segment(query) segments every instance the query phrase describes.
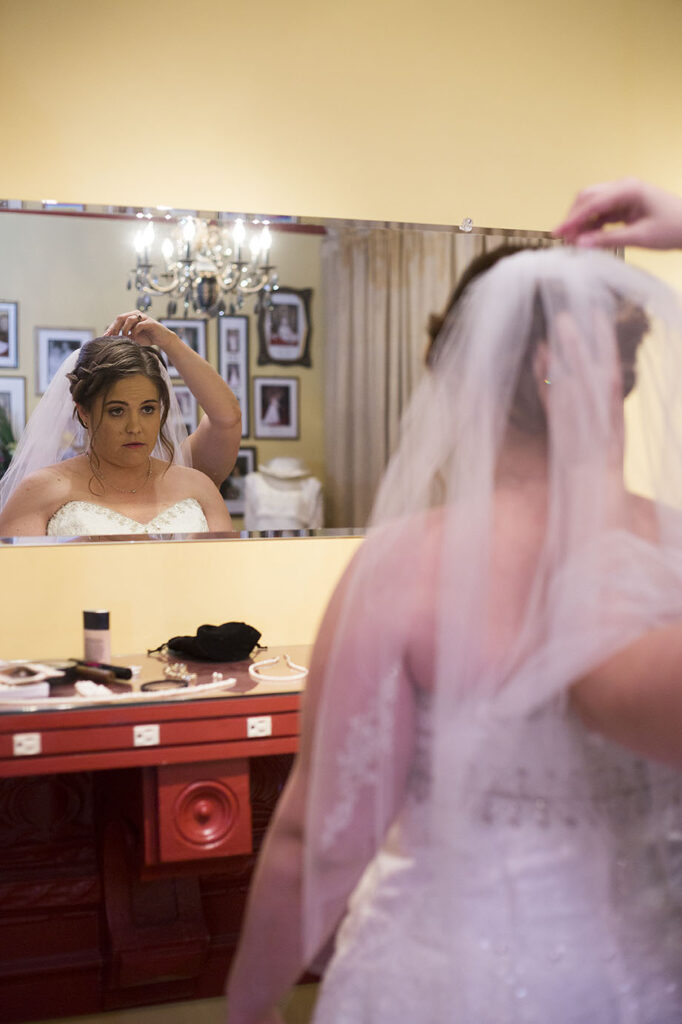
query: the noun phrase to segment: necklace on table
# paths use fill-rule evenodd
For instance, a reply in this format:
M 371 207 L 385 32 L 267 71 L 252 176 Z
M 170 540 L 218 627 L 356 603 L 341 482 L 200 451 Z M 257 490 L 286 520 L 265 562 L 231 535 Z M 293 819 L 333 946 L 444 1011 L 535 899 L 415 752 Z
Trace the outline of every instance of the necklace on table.
M 146 476 L 142 483 L 133 488 L 122 488 L 117 486 L 112 483 L 107 481 L 101 471 L 95 470 L 89 457 L 88 459 L 93 473 L 104 485 L 124 494 L 134 494 L 145 487 L 151 478 L 152 472 L 152 461 L 150 456 L 148 460 L 148 468 Z

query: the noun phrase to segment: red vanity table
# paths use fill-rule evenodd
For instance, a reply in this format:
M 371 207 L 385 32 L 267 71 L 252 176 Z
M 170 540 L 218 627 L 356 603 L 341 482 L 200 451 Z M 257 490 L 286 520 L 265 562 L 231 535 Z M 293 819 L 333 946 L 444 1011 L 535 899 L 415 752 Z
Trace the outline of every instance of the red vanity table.
M 297 749 L 300 682 L 254 683 L 246 662 L 227 664 L 186 662 L 199 683 L 210 682 L 215 671 L 238 680 L 232 688 L 188 698 L 189 690 L 177 690 L 179 698 L 152 696 L 143 702 L 121 699 L 112 704 L 65 707 L 53 696 L 55 706 L 0 704 L 0 1020 L 2 1024 L 219 995 L 237 939 L 255 855 Z M 133 685 L 163 678 L 164 660 L 135 656 L 115 660 L 120 664 L 142 664 L 142 672 Z M 259 653 L 258 660 L 286 651 L 297 664 L 308 665 L 310 648 L 293 646 Z M 263 671 L 287 674 L 281 661 Z

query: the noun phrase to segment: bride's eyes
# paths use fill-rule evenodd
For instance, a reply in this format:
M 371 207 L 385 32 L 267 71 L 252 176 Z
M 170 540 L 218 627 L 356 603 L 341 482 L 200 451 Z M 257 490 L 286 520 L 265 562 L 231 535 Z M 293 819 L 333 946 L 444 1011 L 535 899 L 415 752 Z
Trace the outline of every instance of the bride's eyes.
M 119 418 L 125 413 L 125 406 L 112 406 L 108 408 L 108 415 L 112 417 Z M 154 415 L 157 411 L 157 406 L 151 402 L 150 404 L 146 404 L 140 407 L 140 410 L 143 415 L 149 416 Z

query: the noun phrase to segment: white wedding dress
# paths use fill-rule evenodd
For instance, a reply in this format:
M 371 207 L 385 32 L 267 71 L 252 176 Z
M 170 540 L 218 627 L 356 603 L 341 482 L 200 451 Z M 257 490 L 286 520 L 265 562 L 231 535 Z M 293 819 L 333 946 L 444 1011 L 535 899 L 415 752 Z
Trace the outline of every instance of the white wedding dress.
M 384 845 L 363 876 L 338 935 L 335 955 L 326 973 L 314 1017 L 315 1024 L 678 1024 L 682 1019 L 682 773 L 646 762 L 587 732 L 572 715 L 555 706 L 518 723 L 491 720 L 481 738 L 480 763 L 469 782 L 470 799 L 448 853 L 450 873 L 445 885 L 434 866 L 438 853 L 429 841 L 427 752 L 429 748 L 428 704 L 422 699 L 417 749 L 405 804 Z M 547 745 L 554 749 L 553 767 L 548 770 Z
M 71 501 L 60 507 L 48 521 L 46 532 L 48 536 L 63 537 L 144 534 L 199 533 L 208 532 L 209 527 L 201 505 L 195 498 L 188 498 L 177 502 L 163 510 L 148 521 L 143 523 L 104 506 L 86 501 Z
M 313 697 L 314 728 L 307 771 L 303 887 L 303 956 L 311 963 L 347 906 L 314 1013 L 317 1024 L 682 1024 L 682 771 L 663 762 L 682 763 L 677 687 L 682 686 L 682 422 L 676 414 L 682 382 L 682 307 L 662 284 L 603 254 L 570 252 L 512 254 L 476 280 L 443 322 L 435 361 L 412 396 L 398 447 L 384 476 L 367 537 L 332 602 L 333 636 L 324 636 L 323 679 Z M 662 757 L 651 762 L 587 729 L 569 703 L 569 688 L 589 679 L 577 696 L 604 732 Z M 623 403 L 632 376 L 639 381 L 625 416 Z M 623 482 L 629 472 L 638 482 L 635 498 Z

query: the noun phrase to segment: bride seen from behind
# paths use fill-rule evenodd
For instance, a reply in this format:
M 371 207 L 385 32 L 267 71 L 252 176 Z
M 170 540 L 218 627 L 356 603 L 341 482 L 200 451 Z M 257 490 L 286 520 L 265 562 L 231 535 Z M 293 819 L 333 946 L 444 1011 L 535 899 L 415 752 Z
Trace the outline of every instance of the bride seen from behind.
M 381 485 L 369 534 L 332 598 L 318 636 L 306 688 L 299 754 L 263 845 L 227 990 L 228 1024 L 269 1024 L 278 1020 L 277 1002 L 336 933 L 334 954 L 324 976 L 314 1018 L 316 1024 L 444 1023 L 668 1024 L 682 1019 L 682 870 L 678 848 L 682 825 L 682 426 L 672 417 L 682 380 L 682 308 L 664 284 L 605 254 L 558 251 L 489 254 L 480 259 L 435 330 L 428 372 L 412 397 L 398 448 Z M 624 483 L 625 401 L 644 365 L 649 376 L 632 429 L 640 452 L 649 454 L 650 499 L 631 492 Z
M 20 479 L 21 465 L 10 466 L 6 478 L 0 482 L 0 536 L 71 536 L 146 533 L 231 531 L 231 519 L 217 488 L 205 473 L 182 464 L 182 433 L 169 379 L 159 354 L 153 348 L 140 345 L 129 337 L 106 336 L 90 341 L 67 360 L 39 406 L 33 429 L 15 455 L 18 464 L 40 462 L 40 449 L 58 452 L 61 441 L 59 422 L 75 417 L 87 435 L 87 452 L 43 466 Z M 53 431 L 58 437 L 32 436 Z

